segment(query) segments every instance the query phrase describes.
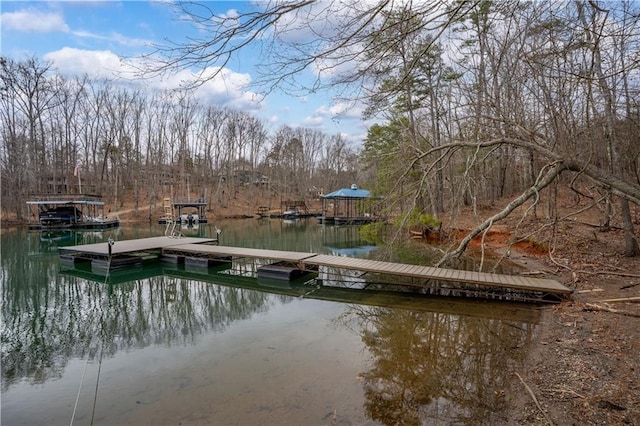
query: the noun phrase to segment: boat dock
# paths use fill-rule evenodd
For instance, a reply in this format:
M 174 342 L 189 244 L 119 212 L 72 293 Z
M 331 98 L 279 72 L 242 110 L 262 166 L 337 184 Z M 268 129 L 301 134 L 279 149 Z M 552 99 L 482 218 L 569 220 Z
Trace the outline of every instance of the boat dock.
M 107 217 L 104 211 L 104 203 L 100 195 L 90 194 L 41 194 L 39 195 L 32 195 L 33 199 L 27 201 L 27 207 L 28 229 L 32 230 L 51 229 L 105 229 L 119 226 L 121 220 L 116 216 Z
M 243 258 L 264 259 L 276 262 L 261 267 L 267 268 L 267 272 L 274 273 L 283 268 L 287 268 L 288 274 L 283 279 L 290 277 L 292 271 L 317 273 L 319 268 L 358 271 L 364 274 L 375 274 L 380 283 L 409 286 L 416 288 L 433 288 L 444 289 L 447 295 L 463 295 L 487 292 L 507 294 L 522 293 L 532 295 L 532 298 L 544 300 L 550 296 L 557 299 L 568 298 L 573 291 L 554 279 L 479 272 L 423 266 L 313 253 L 214 245 L 218 240 L 203 238 L 189 238 L 153 237 L 141 239 L 63 247 L 59 247 L 61 260 L 73 263 L 89 260 L 96 263 L 97 267 L 109 269 L 130 266 L 136 257 L 141 263 L 145 255 L 152 251 L 159 252 L 159 259 L 175 263 L 194 264 L 207 267 Z M 408 282 L 390 282 L 386 277 L 407 278 Z
M 117 271 L 109 275 L 106 283 L 112 285 L 162 276 L 167 278 L 165 297 L 170 298 L 175 297 L 170 289 L 176 285 L 176 279 L 203 282 L 211 284 L 293 297 L 371 306 L 388 307 L 454 315 L 459 315 L 535 324 L 540 321 L 542 311 L 535 307 L 501 301 L 485 300 L 481 301 L 465 298 L 447 298 L 393 291 L 366 290 L 322 285 L 307 285 L 307 280 L 297 280 L 289 282 L 258 279 L 246 276 L 228 273 L 230 270 L 224 267 L 210 268 L 185 268 L 178 265 L 159 262 L 149 263 L 139 268 Z M 105 275 L 92 273 L 84 267 L 61 268 L 61 274 L 105 285 Z
M 138 239 L 99 243 L 62 247 L 57 248 L 62 252 L 73 252 L 79 255 L 84 255 L 98 257 L 113 255 L 128 254 L 153 250 L 160 250 L 168 248 L 172 246 L 192 243 L 193 244 L 199 244 L 215 242 L 217 239 L 188 237 L 176 238 L 162 236 L 158 237 L 154 237 Z
M 193 225 L 201 223 L 207 223 L 206 210 L 208 203 L 203 196 L 196 200 L 183 199 L 172 201 L 171 198 L 164 198 L 163 203 L 164 214 L 158 221 L 159 224 L 163 224 L 178 222 L 185 224 Z M 183 209 L 192 209 L 190 214 L 183 214 Z

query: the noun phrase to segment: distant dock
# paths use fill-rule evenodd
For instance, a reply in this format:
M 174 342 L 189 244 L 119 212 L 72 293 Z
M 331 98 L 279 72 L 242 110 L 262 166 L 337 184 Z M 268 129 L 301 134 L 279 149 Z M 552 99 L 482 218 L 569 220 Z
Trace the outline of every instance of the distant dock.
M 313 253 L 212 245 L 216 243 L 217 239 L 199 238 L 189 238 L 153 237 L 150 238 L 64 247 L 59 247 L 61 261 L 72 263 L 91 261 L 93 266 L 107 270 L 130 267 L 135 264 L 140 264 L 154 253 L 156 258 L 176 263 L 197 264 L 204 266 L 212 266 L 243 258 L 266 259 L 275 262 L 264 266 L 266 273 L 277 273 L 281 270 L 285 272 L 282 279 L 288 279 L 296 271 L 314 273 L 320 268 L 329 268 L 358 271 L 364 274 L 375 275 L 377 279 L 384 280 L 386 276 L 409 280 L 405 282 L 386 282 L 391 285 L 402 285 L 417 288 L 444 289 L 447 295 L 464 295 L 489 293 L 509 295 L 513 293 L 525 294 L 524 299 L 546 300 L 563 299 L 571 296 L 572 290 L 553 279 L 448 269 Z
M 100 195 L 90 194 L 40 194 L 27 201 L 28 229 L 33 230 L 72 229 L 81 230 L 106 229 L 120 226 L 120 219 L 116 216 L 107 217 L 104 211 L 104 203 Z

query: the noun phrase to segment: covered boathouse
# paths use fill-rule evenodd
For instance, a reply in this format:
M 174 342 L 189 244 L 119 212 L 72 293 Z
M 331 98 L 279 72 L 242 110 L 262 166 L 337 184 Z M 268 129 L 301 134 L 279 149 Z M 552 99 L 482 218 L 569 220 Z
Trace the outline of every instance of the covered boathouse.
M 377 221 L 381 219 L 375 210 L 375 204 L 369 190 L 359 189 L 354 183 L 350 188 L 343 188 L 325 195 L 322 198 L 322 215 L 318 219 L 320 223 L 329 224 L 363 224 Z
M 200 223 L 207 223 L 208 221 L 206 215 L 207 202 L 203 196 L 194 201 L 190 200 L 190 198 L 172 201 L 172 198 L 164 198 L 163 203 L 164 215 L 157 221 L 161 224 L 165 224 L 168 222 L 178 222 L 184 224 L 194 225 Z M 184 208 L 188 213 L 183 212 Z
M 27 201 L 28 229 L 32 230 L 45 229 L 105 229 L 119 226 L 120 222 L 118 216 L 107 217 L 104 211 L 104 203 L 100 195 L 88 194 L 40 194 L 33 195 L 31 200 Z

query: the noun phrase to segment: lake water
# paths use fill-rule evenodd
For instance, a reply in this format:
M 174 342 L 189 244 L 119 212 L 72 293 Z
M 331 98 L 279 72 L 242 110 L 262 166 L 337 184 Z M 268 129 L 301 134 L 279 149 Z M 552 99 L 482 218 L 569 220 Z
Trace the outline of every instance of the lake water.
M 79 268 L 70 269 L 59 263 L 57 246 L 163 235 L 164 227 L 157 225 L 127 226 L 100 232 L 43 232 L 6 229 L 1 235 L 2 335 L 2 382 L 1 419 L 3 425 L 112 425 L 167 424 L 272 425 L 461 424 L 498 423 L 508 418 L 506 407 L 514 374 L 523 368 L 522 361 L 535 329 L 540 312 L 525 305 L 358 290 L 368 277 L 355 276 L 335 284 L 342 288 L 325 287 L 333 282 L 312 280 L 293 283 L 262 282 L 251 276 L 256 264 L 234 262 L 232 271 L 194 269 L 154 262 L 127 272 L 115 272 L 108 277 Z M 360 240 L 357 227 L 319 226 L 314 219 L 290 223 L 279 220 L 248 219 L 218 222 L 223 245 L 290 250 L 396 260 L 429 264 L 428 256 L 411 246 L 391 255 Z M 182 231 L 187 236 L 212 237 L 216 228 L 211 224 Z

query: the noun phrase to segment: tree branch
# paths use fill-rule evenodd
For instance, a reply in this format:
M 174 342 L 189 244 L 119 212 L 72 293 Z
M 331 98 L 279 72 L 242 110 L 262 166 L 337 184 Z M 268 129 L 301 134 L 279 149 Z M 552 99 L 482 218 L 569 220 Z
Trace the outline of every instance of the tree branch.
M 528 199 L 535 195 L 555 180 L 558 175 L 567 168 L 565 164 L 561 162 L 554 162 L 543 169 L 537 179 L 535 184 L 507 205 L 503 210 L 487 219 L 466 236 L 461 242 L 456 250 L 445 255 L 435 266 L 439 267 L 454 257 L 459 257 L 466 249 L 471 240 L 496 222 L 505 218 L 518 207 L 525 203 Z M 546 174 L 542 175 L 543 171 Z

